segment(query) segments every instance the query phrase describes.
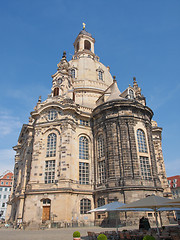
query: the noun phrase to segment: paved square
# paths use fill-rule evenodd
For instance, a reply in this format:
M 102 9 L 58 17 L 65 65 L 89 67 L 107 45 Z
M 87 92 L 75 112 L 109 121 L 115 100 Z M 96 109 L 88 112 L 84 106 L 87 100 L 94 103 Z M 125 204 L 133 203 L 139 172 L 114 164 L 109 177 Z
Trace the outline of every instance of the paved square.
M 105 231 L 113 231 L 116 229 L 114 228 L 109 228 L 91 227 L 85 227 L 81 228 L 64 228 L 56 229 L 36 230 L 27 230 L 7 229 L 1 228 L 0 231 L 0 240 L 72 240 L 73 238 L 73 232 L 75 231 L 79 231 L 81 234 L 81 239 L 86 240 L 88 239 L 87 234 L 88 231 L 92 231 L 98 233 Z M 127 229 L 130 227 L 123 227 Z M 138 227 L 139 226 L 135 227 L 138 228 Z M 133 228 L 132 226 L 131 229 Z M 122 227 L 121 230 L 123 229 Z

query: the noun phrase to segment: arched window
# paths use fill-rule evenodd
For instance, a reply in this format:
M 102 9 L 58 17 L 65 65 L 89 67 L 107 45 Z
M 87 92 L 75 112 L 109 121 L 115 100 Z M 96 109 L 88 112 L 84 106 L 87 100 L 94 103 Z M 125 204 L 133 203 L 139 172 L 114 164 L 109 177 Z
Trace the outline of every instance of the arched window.
M 76 46 L 76 51 L 80 50 L 79 49 L 79 41 Z
M 84 49 L 91 50 L 91 43 L 87 40 L 85 40 L 84 43 Z
M 87 212 L 91 210 L 91 200 L 87 199 L 81 199 L 80 204 L 80 214 L 89 214 Z
M 130 99 L 134 99 L 134 93 L 132 89 L 129 89 L 129 97 Z
M 53 94 L 54 96 L 58 96 L 59 94 L 59 88 L 55 88 Z
M 102 134 L 98 136 L 97 144 L 98 154 L 98 158 L 104 157 L 105 155 L 104 139 L 104 138 Z
M 83 159 L 88 160 L 89 158 L 89 142 L 87 138 L 88 137 L 82 136 L 79 138 L 79 159 Z
M 105 199 L 103 198 L 99 198 L 97 201 L 97 206 L 100 207 L 104 205 L 105 205 Z
M 71 74 L 72 78 L 75 78 L 75 69 L 71 69 Z
M 56 156 L 56 141 L 57 137 L 55 133 L 52 133 L 48 135 L 47 144 L 47 148 L 46 157 L 52 157 Z
M 103 71 L 99 70 L 101 71 L 98 71 L 98 78 L 99 80 L 103 80 Z
M 146 143 L 145 134 L 143 130 L 142 129 L 138 129 L 137 132 L 137 138 L 138 144 L 139 152 L 143 152 L 147 153 L 147 147 Z

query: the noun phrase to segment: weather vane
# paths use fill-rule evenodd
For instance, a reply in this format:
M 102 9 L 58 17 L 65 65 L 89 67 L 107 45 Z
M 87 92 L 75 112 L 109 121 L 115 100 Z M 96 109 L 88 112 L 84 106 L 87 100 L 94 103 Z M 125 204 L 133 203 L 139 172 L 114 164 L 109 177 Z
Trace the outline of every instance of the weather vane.
M 86 24 L 84 22 L 83 24 L 83 30 L 85 30 L 85 28 Z

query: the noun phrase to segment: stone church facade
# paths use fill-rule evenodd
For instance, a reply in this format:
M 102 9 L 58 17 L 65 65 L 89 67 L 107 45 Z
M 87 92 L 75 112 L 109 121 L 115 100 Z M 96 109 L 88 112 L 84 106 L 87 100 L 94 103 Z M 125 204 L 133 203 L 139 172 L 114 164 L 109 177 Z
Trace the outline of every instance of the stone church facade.
M 111 76 L 109 67 L 104 66 L 94 52 L 95 39 L 83 28 L 74 42 L 74 54 L 71 60 L 67 61 L 65 51 L 57 67 L 57 71 L 52 77 L 52 89 L 46 100 L 42 102 L 40 97 L 29 119 L 29 123 L 23 125 L 17 144 L 14 148 L 16 152 L 15 158 L 13 190 L 10 198 L 6 219 L 12 221 L 35 222 L 39 223 L 50 221 L 69 224 L 74 222 L 87 224 L 95 222 L 100 225 L 104 218 L 108 218 L 107 214 L 88 214 L 87 211 L 94 208 L 116 200 L 124 203 L 128 203 L 151 194 L 168 196 L 169 192 L 161 146 L 161 134 L 162 130 L 153 119 L 153 111 L 148 107 L 135 78 L 133 80 L 133 86 L 129 86 L 126 90 L 121 93 L 118 88 L 115 77 Z

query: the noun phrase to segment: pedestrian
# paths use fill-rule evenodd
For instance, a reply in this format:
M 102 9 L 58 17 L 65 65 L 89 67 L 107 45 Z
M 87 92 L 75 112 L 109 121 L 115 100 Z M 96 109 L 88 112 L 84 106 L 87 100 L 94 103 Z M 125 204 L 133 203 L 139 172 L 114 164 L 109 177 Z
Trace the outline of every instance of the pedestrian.
M 144 228 L 144 218 L 145 220 L 144 215 L 141 219 L 140 217 L 139 224 L 139 230 L 143 230 Z
M 144 218 L 144 229 L 148 231 L 150 228 L 150 224 L 148 218 Z

